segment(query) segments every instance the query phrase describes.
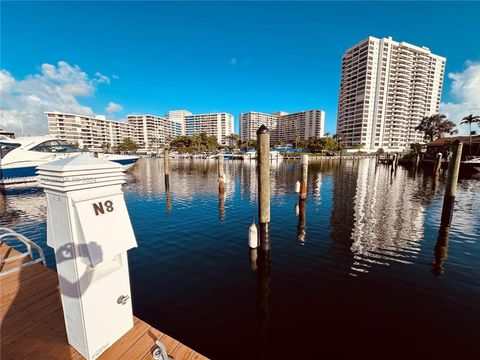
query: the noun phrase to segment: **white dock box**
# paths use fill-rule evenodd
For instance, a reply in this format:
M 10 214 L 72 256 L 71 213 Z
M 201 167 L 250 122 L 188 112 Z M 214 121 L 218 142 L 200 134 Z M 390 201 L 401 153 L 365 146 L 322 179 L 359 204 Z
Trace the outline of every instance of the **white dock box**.
M 40 185 L 44 188 L 47 198 L 47 244 L 55 249 L 55 254 L 67 334 L 69 343 L 87 359 L 95 359 L 133 327 L 133 320 L 127 254 L 127 250 L 137 246 L 122 192 L 121 185 L 125 182 L 124 167 L 116 163 L 98 159 L 85 155 L 81 155 L 51 162 L 38 167 Z

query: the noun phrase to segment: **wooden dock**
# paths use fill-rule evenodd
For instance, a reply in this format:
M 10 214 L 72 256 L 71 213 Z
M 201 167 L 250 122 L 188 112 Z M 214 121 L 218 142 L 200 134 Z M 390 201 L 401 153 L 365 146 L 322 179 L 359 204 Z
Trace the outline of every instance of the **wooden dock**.
M 84 359 L 75 349 L 68 344 L 59 290 L 57 273 L 41 264 L 34 264 L 20 270 L 0 276 L 0 300 L 1 342 L 0 353 L 2 359 Z M 135 317 L 134 322 L 134 327 L 101 355 L 98 359 L 152 359 L 152 351 L 156 348 L 155 340 L 159 339 L 165 346 L 169 356 L 175 360 L 188 359 L 208 359 L 176 340 Z M 0 247 L 0 259 L 18 255 L 19 252 L 3 243 Z M 9 263 L 0 264 L 0 272 L 5 271 L 27 260 L 19 259 Z

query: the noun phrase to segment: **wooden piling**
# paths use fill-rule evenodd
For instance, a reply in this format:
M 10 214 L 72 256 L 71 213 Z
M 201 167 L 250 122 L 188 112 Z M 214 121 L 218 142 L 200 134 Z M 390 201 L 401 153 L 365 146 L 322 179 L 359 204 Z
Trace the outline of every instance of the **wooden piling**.
M 270 150 L 270 133 L 268 129 L 264 124 L 257 131 L 257 165 L 258 187 L 258 200 L 259 222 L 260 246 L 263 251 L 269 251 L 270 247 L 270 158 L 269 154 Z
M 438 153 L 436 156 L 435 162 L 434 164 L 434 168 L 433 172 L 434 176 L 438 176 L 440 172 L 441 166 L 442 157 L 442 153 Z
M 444 198 L 441 220 L 441 227 L 449 227 L 452 219 L 457 185 L 462 153 L 463 145 L 458 139 L 452 145 L 452 156 L 449 162 L 448 168 L 447 179 Z
M 219 194 L 222 196 L 225 190 L 225 182 L 224 163 L 224 155 L 222 154 L 218 154 L 218 174 L 219 190 Z
M 300 198 L 302 199 L 306 199 L 307 193 L 307 184 L 308 170 L 308 166 L 309 156 L 307 155 L 302 155 L 301 162 L 301 168 L 300 189 Z
M 168 193 L 169 189 L 169 151 L 170 150 L 166 149 L 164 151 L 164 171 L 165 185 L 165 189 Z

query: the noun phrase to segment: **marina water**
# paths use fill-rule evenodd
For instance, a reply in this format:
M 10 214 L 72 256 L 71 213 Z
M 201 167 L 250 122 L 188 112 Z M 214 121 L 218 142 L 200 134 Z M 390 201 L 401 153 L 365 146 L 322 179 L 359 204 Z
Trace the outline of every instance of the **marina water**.
M 269 259 L 263 259 L 248 249 L 248 228 L 257 218 L 256 162 L 226 161 L 226 184 L 224 197 L 218 195 L 217 166 L 215 160 L 172 160 L 170 166 L 170 193 L 165 192 L 162 159 L 142 159 L 130 170 L 124 190 L 128 209 L 139 247 L 128 252 L 134 314 L 212 359 L 240 359 L 297 358 L 305 354 L 310 358 L 352 356 L 392 358 L 407 356 L 418 358 L 466 358 L 478 352 L 477 343 L 480 335 L 480 177 L 464 177 L 459 180 L 453 223 L 448 233 L 438 233 L 444 191 L 445 173 L 437 183 L 428 168 L 417 172 L 401 166 L 392 174 L 389 167 L 375 164 L 374 159 L 310 161 L 306 207 L 302 211 L 295 189 L 300 163 L 296 161 L 273 162 L 271 170 L 271 250 Z M 50 267 L 55 267 L 53 253 L 46 245 L 46 201 L 42 189 L 9 189 L 0 198 L 1 224 L 22 233 L 43 247 Z

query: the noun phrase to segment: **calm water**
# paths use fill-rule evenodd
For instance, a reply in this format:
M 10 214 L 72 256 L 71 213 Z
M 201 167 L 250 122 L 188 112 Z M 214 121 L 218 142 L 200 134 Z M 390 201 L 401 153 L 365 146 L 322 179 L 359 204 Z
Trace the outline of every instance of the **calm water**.
M 143 159 L 134 167 L 124 188 L 126 200 L 139 247 L 129 252 L 133 306 L 136 315 L 211 358 L 230 359 L 296 358 L 307 354 L 309 358 L 357 356 L 375 358 L 473 358 L 479 355 L 480 318 L 480 178 L 461 178 L 459 183 L 453 223 L 448 235 L 438 231 L 445 178 L 435 184 L 428 170 L 415 174 L 401 166 L 392 178 L 387 167 L 380 165 L 376 170 L 372 160 L 311 162 L 309 169 L 309 193 L 305 206 L 298 206 L 298 195 L 292 191 L 299 174 L 299 162 L 283 161 L 272 167 L 271 250 L 269 258 L 250 251 L 247 246 L 248 228 L 256 214 L 255 163 L 226 162 L 227 185 L 224 198 L 218 195 L 216 162 L 212 161 L 171 161 L 171 195 L 165 195 L 162 169 L 163 159 Z M 9 190 L 0 203 L 1 225 L 13 227 L 46 248 L 49 266 L 54 267 L 53 252 L 45 246 L 46 228 L 45 222 L 46 204 L 42 190 Z

